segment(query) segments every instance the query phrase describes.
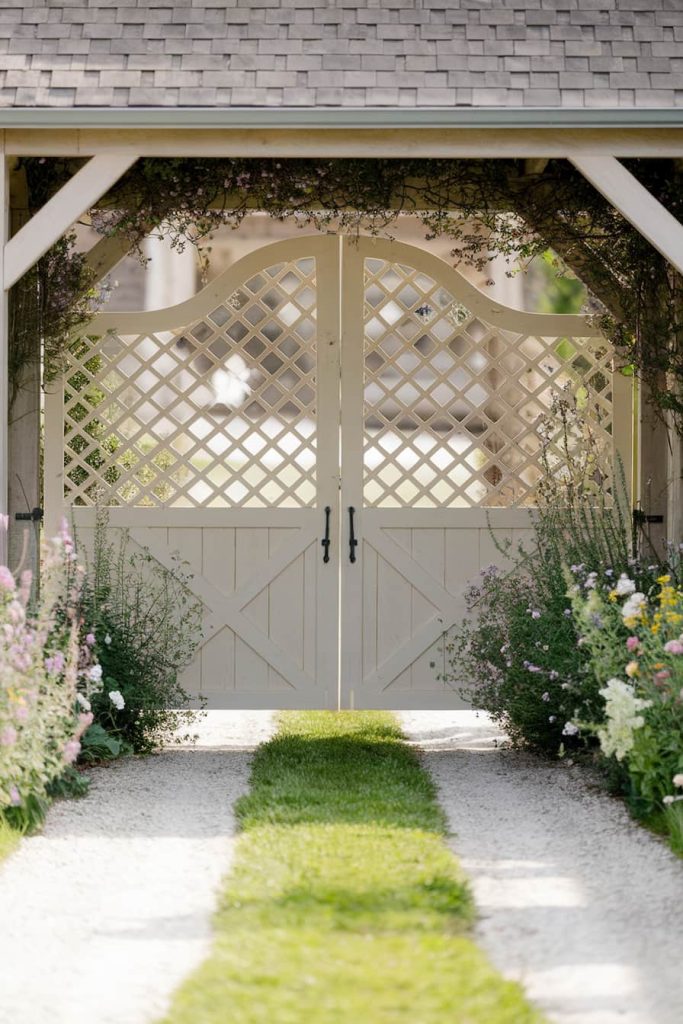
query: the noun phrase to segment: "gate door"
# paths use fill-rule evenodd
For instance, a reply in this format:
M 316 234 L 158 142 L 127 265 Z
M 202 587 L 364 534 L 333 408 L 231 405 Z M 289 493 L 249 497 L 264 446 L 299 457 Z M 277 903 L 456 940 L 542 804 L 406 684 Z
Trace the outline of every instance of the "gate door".
M 347 240 L 343 262 L 342 423 L 342 501 L 345 526 L 342 560 L 341 706 L 436 709 L 462 706 L 455 686 L 444 681 L 445 660 L 443 634 L 464 617 L 464 589 L 488 564 L 504 562 L 491 535 L 514 544 L 529 537 L 535 487 L 541 476 L 542 444 L 559 472 L 563 456 L 556 433 L 543 439 L 542 425 L 555 397 L 567 391 L 578 402 L 592 439 L 611 456 L 616 437 L 626 469 L 630 467 L 631 392 L 628 378 L 613 372 L 610 346 L 578 316 L 529 314 L 503 307 L 475 288 L 443 261 L 415 247 L 364 238 L 358 246 Z M 579 428 L 571 443 L 579 447 L 589 436 Z
M 205 609 L 200 653 L 184 678 L 185 689 L 219 707 L 458 707 L 457 688 L 444 680 L 443 634 L 464 616 L 464 587 L 488 564 L 502 560 L 491 536 L 514 542 L 527 537 L 543 449 L 560 472 L 563 458 L 555 439 L 540 430 L 556 396 L 567 390 L 578 404 L 591 435 L 579 428 L 571 443 L 620 448 L 626 468 L 630 463 L 631 396 L 628 379 L 612 371 L 610 346 L 577 316 L 527 314 L 496 304 L 444 262 L 415 247 L 387 241 L 320 236 L 281 241 L 248 255 L 187 303 L 159 312 L 100 314 L 92 325 L 93 339 L 75 342 L 62 393 L 46 401 L 46 502 L 52 521 L 67 505 L 82 536 L 92 528 L 97 500 L 111 506 L 110 522 L 168 567 L 177 555 L 190 564 L 192 588 Z
M 97 340 L 76 344 L 64 382 L 65 448 L 47 454 L 46 488 L 58 506 L 62 489 L 81 536 L 93 525 L 96 501 L 111 505 L 110 524 L 129 529 L 131 539 L 168 567 L 176 556 L 189 563 L 192 589 L 204 606 L 204 634 L 200 652 L 183 679 L 187 691 L 204 696 L 210 707 L 336 707 L 338 698 L 338 546 L 330 544 L 330 562 L 323 564 L 320 540 L 325 507 L 338 503 L 339 286 L 338 239 L 324 236 L 275 243 L 242 259 L 191 300 L 160 312 L 102 314 L 90 327 Z M 60 448 L 62 402 L 54 395 L 47 410 L 49 442 Z

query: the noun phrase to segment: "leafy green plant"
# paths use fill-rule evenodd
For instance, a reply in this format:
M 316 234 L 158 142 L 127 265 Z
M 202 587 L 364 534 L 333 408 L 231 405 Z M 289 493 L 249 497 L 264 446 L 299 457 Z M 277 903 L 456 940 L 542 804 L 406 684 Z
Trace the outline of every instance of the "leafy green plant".
M 459 683 L 473 704 L 486 710 L 503 726 L 512 740 L 549 753 L 577 742 L 567 724 L 574 717 L 596 715 L 602 704 L 598 682 L 589 670 L 587 653 L 582 649 L 567 595 L 565 568 L 572 565 L 579 571 L 586 563 L 611 576 L 632 566 L 624 485 L 620 473 L 608 474 L 609 461 L 589 420 L 581 415 L 588 397 L 582 384 L 574 393 L 566 391 L 556 396 L 550 412 L 541 424 L 543 477 L 538 487 L 538 506 L 533 515 L 534 542 L 513 549 L 494 540 L 508 567 L 504 572 L 493 565 L 482 572 L 480 581 L 466 592 L 468 618 L 447 638 L 447 681 Z
M 179 726 L 190 727 L 196 713 L 186 709 L 190 698 L 179 681 L 180 672 L 191 660 L 201 635 L 201 605 L 192 595 L 188 586 L 190 576 L 179 561 L 170 569 L 165 568 L 144 549 L 134 550 L 126 531 L 111 532 L 107 510 L 99 508 L 97 512 L 93 549 L 86 561 L 87 571 L 80 616 L 92 629 L 97 657 L 102 669 L 103 689 L 90 699 L 98 728 L 86 742 L 86 757 L 99 759 L 114 756 L 127 748 L 139 753 L 149 752 L 170 739 Z

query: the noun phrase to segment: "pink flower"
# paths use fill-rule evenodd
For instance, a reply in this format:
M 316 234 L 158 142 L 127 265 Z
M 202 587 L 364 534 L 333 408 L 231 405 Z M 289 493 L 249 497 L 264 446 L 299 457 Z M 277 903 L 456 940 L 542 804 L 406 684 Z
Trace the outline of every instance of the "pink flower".
M 675 639 L 667 642 L 664 646 L 664 651 L 670 654 L 679 655 L 683 654 L 683 642 L 679 639 Z
M 0 588 L 13 593 L 15 589 L 15 579 L 10 569 L 4 565 L 0 565 Z
M 640 639 L 636 636 L 628 636 L 626 643 L 627 650 L 630 652 L 636 651 L 640 644 Z
M 95 636 L 91 631 L 85 636 L 85 641 L 87 645 L 92 646 L 95 644 Z
M 5 746 L 12 746 L 16 741 L 17 737 L 17 733 L 13 726 L 7 725 L 0 733 L 0 745 Z
M 28 709 L 25 704 L 21 703 L 16 709 L 14 713 L 14 716 L 17 721 L 22 722 L 26 721 L 28 719 L 29 713 Z
M 18 790 L 16 786 L 11 786 L 9 791 L 11 806 L 19 806 L 21 803 L 21 798 Z
M 94 716 L 92 712 L 85 713 L 80 713 L 78 717 L 78 725 L 76 733 L 76 738 L 80 738 L 93 722 Z
M 64 762 L 68 765 L 75 762 L 81 749 L 81 743 L 76 739 L 71 739 L 64 744 L 63 751 Z
M 64 655 L 58 650 L 53 656 L 45 659 L 45 667 L 47 672 L 52 675 L 58 675 L 62 673 L 65 663 Z
M 670 678 L 670 673 L 667 669 L 655 672 L 654 679 L 656 684 L 661 684 Z

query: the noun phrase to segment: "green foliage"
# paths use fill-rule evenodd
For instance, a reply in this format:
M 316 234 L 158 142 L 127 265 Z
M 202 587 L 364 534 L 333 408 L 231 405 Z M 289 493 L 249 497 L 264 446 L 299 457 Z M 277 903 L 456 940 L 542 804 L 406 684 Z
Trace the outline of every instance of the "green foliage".
M 279 733 L 254 755 L 250 793 L 238 802 L 237 813 L 243 832 L 215 922 L 215 941 L 211 956 L 177 992 L 165 1024 L 295 1024 L 309 1020 L 319 1024 L 402 1024 L 448 1024 L 456 1020 L 473 1024 L 540 1024 L 541 1016 L 527 1005 L 518 986 L 500 978 L 466 934 L 472 918 L 471 898 L 459 867 L 444 843 L 445 819 L 436 801 L 433 785 L 389 714 L 364 712 L 282 714 Z
M 533 514 L 534 542 L 516 547 L 498 545 L 502 560 L 509 563 L 504 572 L 494 566 L 483 571 L 479 582 L 467 592 L 468 618 L 449 636 L 446 647 L 448 658 L 447 681 L 458 684 L 467 679 L 464 691 L 474 705 L 487 711 L 500 723 L 514 741 L 554 755 L 562 745 L 576 745 L 564 732 L 568 719 L 595 717 L 602 706 L 598 681 L 591 671 L 572 616 L 565 577 L 568 565 L 579 571 L 585 566 L 616 577 L 632 565 L 629 548 L 629 522 L 624 485 L 619 471 L 608 492 L 607 457 L 588 421 L 582 418 L 582 400 L 568 394 L 558 397 L 540 432 L 544 440 L 542 455 L 544 475 L 538 489 L 539 505 Z
M 633 574 L 621 581 L 621 589 L 595 588 L 588 596 L 575 586 L 572 595 L 575 616 L 591 671 L 602 687 L 600 693 L 607 699 L 598 716 L 583 722 L 582 727 L 596 732 L 604 755 L 613 764 L 612 773 L 620 776 L 622 790 L 635 814 L 647 818 L 660 813 L 671 803 L 682 798 L 674 779 L 683 780 L 683 640 L 683 594 L 680 552 L 671 552 L 670 572 L 648 581 Z
M 98 722 L 94 722 L 85 733 L 81 741 L 81 748 L 80 760 L 86 763 L 107 761 L 115 759 L 131 749 L 119 739 L 112 735 Z
M 22 834 L 20 830 L 14 828 L 0 815 L 0 864 L 16 849 L 21 839 Z
M 69 765 L 63 774 L 51 782 L 48 787 L 48 794 L 51 799 L 67 799 L 80 798 L 86 795 L 89 789 L 90 780 L 85 774 L 72 765 Z
M 179 673 L 190 662 L 201 635 L 201 606 L 188 589 L 190 577 L 180 561 L 171 569 L 166 569 L 145 550 L 134 550 L 126 531 L 119 531 L 115 539 L 109 529 L 107 511 L 98 508 L 93 550 L 89 559 L 83 597 L 81 617 L 96 636 L 96 655 L 101 666 L 104 687 L 91 698 L 95 721 L 106 734 L 106 739 L 99 730 L 91 735 L 92 745 L 86 747 L 86 757 L 113 757 L 116 744 L 139 753 L 149 752 L 171 739 L 178 726 L 191 725 L 195 713 L 186 709 L 189 698 L 179 681 Z
M 427 237 L 446 236 L 454 241 L 454 258 L 484 269 L 498 253 L 516 264 L 526 265 L 552 248 L 597 300 L 600 325 L 620 351 L 623 364 L 634 365 L 650 386 L 656 406 L 683 415 L 683 290 L 680 277 L 651 245 L 565 160 L 550 160 L 542 174 L 528 174 L 524 160 L 306 159 L 140 159 L 93 211 L 92 226 L 105 237 L 123 236 L 137 253 L 147 233 L 165 234 L 179 250 L 189 243 L 203 245 L 206 254 L 212 233 L 227 223 L 236 228 L 247 214 L 259 209 L 281 220 L 346 232 L 389 233 L 402 212 L 420 217 Z M 71 287 L 72 299 L 82 294 L 83 259 L 70 246 L 52 270 L 67 286 L 42 289 L 48 298 L 41 324 L 48 347 L 63 352 L 64 332 L 52 325 L 52 308 L 56 325 L 68 305 L 63 299 Z M 683 219 L 682 171 L 674 160 L 627 160 L 628 167 L 677 219 Z M 23 160 L 31 203 L 39 204 L 56 191 L 75 168 L 66 160 Z M 29 332 L 37 345 L 41 335 L 32 326 Z M 557 289 L 566 293 L 569 285 L 562 282 Z

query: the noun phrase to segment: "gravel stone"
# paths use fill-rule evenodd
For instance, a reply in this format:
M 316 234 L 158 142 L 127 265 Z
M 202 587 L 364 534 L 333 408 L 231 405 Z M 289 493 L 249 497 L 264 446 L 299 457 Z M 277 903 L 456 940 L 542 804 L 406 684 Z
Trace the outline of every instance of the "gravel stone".
M 147 758 L 129 758 L 91 771 L 91 788 L 85 799 L 59 802 L 50 811 L 42 834 L 24 839 L 19 850 L 0 867 L 0 1020 L 4 1024 L 138 1024 L 157 1020 L 165 1011 L 174 988 L 207 956 L 211 939 L 210 919 L 215 908 L 220 880 L 229 869 L 234 847 L 233 803 L 246 790 L 252 749 L 273 733 L 271 712 L 210 711 L 194 730 L 200 735 L 196 746 L 173 747 Z
M 432 712 L 415 711 L 400 714 L 405 734 L 422 749 L 424 762 L 434 778 L 454 836 L 452 845 L 471 881 L 479 913 L 476 938 L 505 976 L 521 981 L 531 999 L 557 1024 L 679 1024 L 683 1019 L 683 914 L 683 864 L 664 843 L 632 821 L 622 803 L 597 789 L 584 770 L 564 763 L 553 763 L 500 746 L 505 738 L 487 716 L 472 711 Z

